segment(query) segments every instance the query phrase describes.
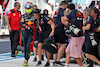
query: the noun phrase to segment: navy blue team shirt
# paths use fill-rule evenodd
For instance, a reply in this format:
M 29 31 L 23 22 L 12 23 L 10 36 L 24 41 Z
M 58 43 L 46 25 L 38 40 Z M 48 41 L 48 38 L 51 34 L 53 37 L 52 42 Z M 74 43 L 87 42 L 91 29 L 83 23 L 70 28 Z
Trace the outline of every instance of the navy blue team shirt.
M 95 30 L 94 25 L 94 20 L 92 16 L 88 16 L 86 19 L 85 27 L 87 24 L 91 24 L 90 30 L 85 30 L 85 31 L 84 35 L 87 36 L 90 34 L 88 33 L 93 33 L 95 31 L 94 28 Z
M 64 30 L 64 26 L 61 21 L 61 17 L 65 16 L 64 15 L 64 10 L 61 8 L 60 8 L 57 10 L 56 11 L 54 15 L 54 21 L 55 25 L 59 25 L 57 26 L 57 30 L 61 30 L 59 31 Z
M 70 23 L 75 25 L 76 27 L 77 28 L 81 30 L 82 30 L 83 22 L 83 14 L 81 12 L 77 11 L 77 15 L 76 17 L 80 17 L 82 20 L 74 22 L 73 23 L 74 12 L 75 11 L 77 10 L 73 10 L 73 11 L 70 11 L 66 16 L 70 21 Z M 76 37 L 80 37 L 76 35 L 75 35 L 72 31 L 71 34 L 71 36 Z M 80 35 L 83 36 L 83 34 Z

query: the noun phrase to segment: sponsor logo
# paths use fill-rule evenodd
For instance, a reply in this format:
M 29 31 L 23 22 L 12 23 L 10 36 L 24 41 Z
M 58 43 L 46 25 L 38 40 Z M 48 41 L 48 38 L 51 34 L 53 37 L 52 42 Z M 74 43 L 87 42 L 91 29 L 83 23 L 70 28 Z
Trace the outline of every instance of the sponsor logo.
M 51 44 L 52 46 L 57 49 L 57 48 L 52 42 Z

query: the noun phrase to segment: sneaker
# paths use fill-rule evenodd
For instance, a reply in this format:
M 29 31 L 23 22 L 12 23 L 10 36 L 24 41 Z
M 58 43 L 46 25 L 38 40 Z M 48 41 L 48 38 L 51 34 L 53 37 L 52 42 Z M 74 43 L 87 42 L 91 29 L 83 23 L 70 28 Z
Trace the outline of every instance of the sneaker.
M 44 66 L 45 67 L 49 67 L 50 65 L 51 64 L 47 62 Z
M 59 61 L 56 61 L 57 66 L 66 66 Z
M 36 56 L 33 61 L 34 62 L 38 61 L 37 60 Z
M 94 66 L 90 64 L 86 67 L 92 67 Z
M 15 55 L 13 54 L 11 54 L 11 57 L 15 57 Z
M 44 61 L 44 55 L 42 55 L 41 60 Z
M 56 62 L 53 62 L 53 66 L 57 66 Z
M 18 55 L 18 51 L 16 49 L 15 54 L 16 55 Z
M 37 65 L 35 66 L 38 66 L 42 64 L 41 61 L 38 61 Z
M 29 61 L 25 60 L 23 66 L 28 66 L 28 62 Z

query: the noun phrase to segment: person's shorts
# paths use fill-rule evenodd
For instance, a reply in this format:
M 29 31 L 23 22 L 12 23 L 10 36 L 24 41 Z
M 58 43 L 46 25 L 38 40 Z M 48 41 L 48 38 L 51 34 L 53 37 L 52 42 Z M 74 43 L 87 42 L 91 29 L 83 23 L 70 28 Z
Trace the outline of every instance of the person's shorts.
M 36 27 L 35 39 L 35 41 L 38 41 L 39 31 L 38 33 L 39 29 L 37 28 Z
M 77 58 L 79 58 L 81 54 L 82 50 L 82 47 L 85 40 L 85 37 L 83 36 L 79 37 L 72 37 L 69 44 L 66 49 L 66 51 L 70 53 L 70 57 Z
M 55 31 L 54 36 L 54 40 L 57 44 L 58 43 L 62 44 L 67 43 L 66 41 L 68 37 L 65 35 L 65 31 L 63 30 L 61 31 Z
M 93 49 L 91 41 L 89 36 L 86 36 L 85 41 L 83 45 L 83 52 L 87 53 L 88 54 L 92 54 L 93 56 Z
M 37 48 L 38 47 L 38 43 L 34 43 L 34 47 Z
M 49 37 L 49 34 L 40 33 L 40 34 L 38 38 L 38 43 L 43 43 L 43 42 L 45 38 Z

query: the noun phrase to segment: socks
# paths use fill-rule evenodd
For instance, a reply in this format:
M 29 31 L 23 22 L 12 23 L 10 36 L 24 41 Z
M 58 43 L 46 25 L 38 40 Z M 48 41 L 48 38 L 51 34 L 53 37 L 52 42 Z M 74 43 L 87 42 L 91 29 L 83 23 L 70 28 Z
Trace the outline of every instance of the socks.
M 69 67 L 69 63 L 68 65 L 66 62 L 65 67 Z

